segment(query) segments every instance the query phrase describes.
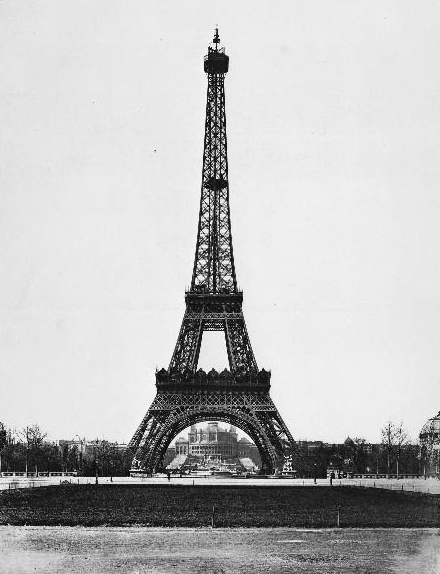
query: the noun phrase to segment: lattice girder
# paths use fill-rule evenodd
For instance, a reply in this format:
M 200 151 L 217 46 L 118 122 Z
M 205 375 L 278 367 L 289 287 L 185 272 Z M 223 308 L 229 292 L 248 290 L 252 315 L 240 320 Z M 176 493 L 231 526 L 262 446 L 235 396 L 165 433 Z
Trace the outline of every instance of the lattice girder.
M 208 80 L 202 182 L 198 231 L 195 257 L 191 287 L 192 292 L 202 287 L 208 293 L 229 292 L 236 292 L 237 288 L 233 252 L 230 219 L 227 148 L 224 80 L 224 74 L 208 74 Z
M 220 331 L 224 332 L 230 371 L 257 372 L 258 368 L 248 334 L 242 309 L 242 294 L 203 294 L 188 292 L 186 298 L 186 308 L 175 349 L 168 370 L 183 372 L 187 370 L 196 371 L 204 331 Z

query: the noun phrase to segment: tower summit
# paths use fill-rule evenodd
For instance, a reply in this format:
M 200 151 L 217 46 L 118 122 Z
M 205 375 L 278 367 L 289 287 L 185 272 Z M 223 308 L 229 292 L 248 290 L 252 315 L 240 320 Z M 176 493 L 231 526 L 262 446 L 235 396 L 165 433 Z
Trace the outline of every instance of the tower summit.
M 220 39 L 218 32 L 218 28 L 216 28 L 215 33 L 213 40 L 214 48 L 208 46 L 208 53 L 204 59 L 204 71 L 209 74 L 223 74 L 227 73 L 229 65 L 229 57 L 225 53 L 224 48 L 219 48 Z
M 201 421 L 222 420 L 240 428 L 252 438 L 259 450 L 264 470 L 271 471 L 282 469 L 286 455 L 291 455 L 295 446 L 293 439 L 269 395 L 270 383 L 270 372 L 259 369 L 251 346 L 242 310 L 243 294 L 238 290 L 234 263 L 230 215 L 224 80 L 229 67 L 229 58 L 220 44 L 218 28 L 204 58 L 204 70 L 207 75 L 207 89 L 203 164 L 198 227 L 194 262 L 190 289 L 185 294 L 185 313 L 169 367 L 156 372 L 157 395 L 129 444 L 134 456 L 133 471 L 151 470 L 161 465 L 167 447 L 176 435 L 187 427 Z M 223 331 L 230 369 L 218 374 L 213 368 L 208 374 L 197 368 L 204 331 Z

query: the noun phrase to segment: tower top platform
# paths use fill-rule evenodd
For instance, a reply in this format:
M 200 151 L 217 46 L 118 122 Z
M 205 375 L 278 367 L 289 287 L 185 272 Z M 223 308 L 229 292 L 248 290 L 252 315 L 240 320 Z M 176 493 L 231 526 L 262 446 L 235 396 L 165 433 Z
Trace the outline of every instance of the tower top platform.
M 212 43 L 214 47 L 208 46 L 208 54 L 204 58 L 204 71 L 209 74 L 223 74 L 228 72 L 229 62 L 229 57 L 225 53 L 225 48 L 219 48 L 220 39 L 218 33 L 218 28 L 216 28 L 215 35 Z

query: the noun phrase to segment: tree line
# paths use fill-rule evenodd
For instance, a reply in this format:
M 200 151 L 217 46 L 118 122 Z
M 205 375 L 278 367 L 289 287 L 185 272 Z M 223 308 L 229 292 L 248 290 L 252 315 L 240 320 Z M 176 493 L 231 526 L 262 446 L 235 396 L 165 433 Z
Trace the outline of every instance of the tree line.
M 57 443 L 47 440 L 47 434 L 36 423 L 19 430 L 8 428 L 0 422 L 0 471 L 18 472 L 75 472 L 84 476 L 125 476 L 129 474 L 132 454 L 121 446 L 104 439 L 92 441 L 61 441 Z M 300 446 L 301 455 L 301 474 L 308 476 L 325 477 L 330 465 L 344 473 L 401 474 L 421 474 L 420 445 L 411 442 L 402 424 L 388 421 L 381 430 L 381 444 L 370 444 L 363 438 L 357 437 L 342 444 L 324 444 L 311 448 L 310 445 Z
M 37 423 L 18 430 L 7 427 L 0 421 L 0 471 L 5 472 L 76 472 L 80 475 L 87 476 L 124 476 L 129 474 L 131 462 L 131 454 L 116 444 L 104 439 L 92 441 L 79 440 L 76 444 L 71 444 L 67 441 L 59 441 L 59 443 L 47 440 L 47 435 Z
M 420 447 L 418 443 L 411 441 L 404 427 L 402 422 L 396 423 L 389 421 L 381 428 L 381 442 L 376 444 L 369 443 L 363 438 L 357 437 L 353 439 L 348 439 L 342 444 L 322 444 L 313 449 L 307 444 L 302 448 L 304 471 L 307 476 L 325 477 L 329 466 L 345 474 L 357 473 L 368 474 L 388 474 L 398 475 L 409 474 L 416 475 L 422 473 L 420 458 Z

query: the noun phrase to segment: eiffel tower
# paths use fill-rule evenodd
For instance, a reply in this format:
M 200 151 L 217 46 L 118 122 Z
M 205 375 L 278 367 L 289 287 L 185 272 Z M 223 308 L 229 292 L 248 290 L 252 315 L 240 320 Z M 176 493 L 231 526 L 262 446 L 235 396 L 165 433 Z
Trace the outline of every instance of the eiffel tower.
M 196 250 L 190 289 L 185 294 L 186 308 L 176 345 L 168 368 L 156 372 L 157 395 L 128 445 L 133 455 L 132 472 L 150 472 L 161 466 L 166 449 L 174 437 L 188 426 L 205 420 L 218 420 L 230 423 L 240 428 L 252 438 L 260 452 L 263 472 L 276 472 L 291 465 L 295 444 L 269 394 L 271 373 L 263 369 L 259 370 L 250 342 L 242 310 L 243 294 L 237 287 L 233 253 L 230 218 L 224 81 L 229 65 L 229 58 L 219 45 L 220 39 L 216 28 L 214 39 L 204 59 L 204 70 L 208 78 L 201 195 Z M 213 369 L 207 373 L 197 368 L 202 339 L 204 331 L 224 331 L 229 367 L 220 373 Z

